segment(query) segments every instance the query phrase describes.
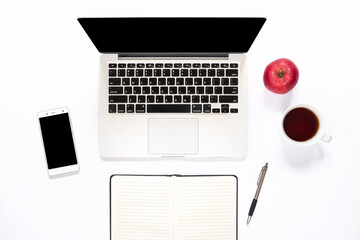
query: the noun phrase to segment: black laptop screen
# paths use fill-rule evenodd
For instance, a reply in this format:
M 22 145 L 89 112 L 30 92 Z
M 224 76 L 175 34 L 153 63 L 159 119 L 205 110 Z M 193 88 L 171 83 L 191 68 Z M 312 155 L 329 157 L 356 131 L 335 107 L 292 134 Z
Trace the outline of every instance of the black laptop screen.
M 100 53 L 205 53 L 243 53 L 248 51 L 264 23 L 266 18 L 79 18 L 78 20 Z

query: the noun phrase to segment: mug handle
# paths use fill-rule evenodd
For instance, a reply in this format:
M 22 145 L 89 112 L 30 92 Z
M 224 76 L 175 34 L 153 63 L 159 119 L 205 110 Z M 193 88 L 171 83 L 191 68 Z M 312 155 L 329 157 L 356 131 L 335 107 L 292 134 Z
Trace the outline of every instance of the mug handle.
M 332 140 L 332 136 L 326 133 L 325 132 L 321 139 L 323 141 L 328 143 Z

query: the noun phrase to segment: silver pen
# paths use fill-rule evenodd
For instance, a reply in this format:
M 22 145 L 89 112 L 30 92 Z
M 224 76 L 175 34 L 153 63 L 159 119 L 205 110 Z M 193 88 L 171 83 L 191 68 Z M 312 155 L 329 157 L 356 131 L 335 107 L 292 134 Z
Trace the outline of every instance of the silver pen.
M 248 215 L 247 223 L 248 225 L 250 221 L 255 209 L 260 192 L 265 176 L 266 173 L 268 168 L 268 163 L 266 163 L 265 166 L 262 167 L 258 180 L 257 184 L 258 186 L 256 191 L 255 196 L 252 202 Z

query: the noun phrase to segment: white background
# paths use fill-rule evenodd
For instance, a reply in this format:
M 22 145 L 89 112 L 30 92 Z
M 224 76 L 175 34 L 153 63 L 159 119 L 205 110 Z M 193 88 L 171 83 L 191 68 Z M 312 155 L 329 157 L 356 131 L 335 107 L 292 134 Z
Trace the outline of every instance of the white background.
M 208 1 L 202 2 L 191 0 L 169 1 L 3 1 L 0 5 L 0 169 L 0 239 L 109 239 L 109 176 L 116 173 L 161 174 L 236 174 L 239 179 L 239 239 L 342 239 L 353 240 L 360 239 L 360 139 L 360 92 L 359 75 L 360 37 L 357 1 L 265 1 Z M 243 161 L 203 161 L 104 161 L 98 155 L 98 72 L 99 54 L 77 21 L 76 17 L 92 17 L 96 16 L 264 16 L 268 19 L 248 54 L 249 72 L 249 149 L 247 158 Z M 69 106 L 74 128 L 77 151 L 81 169 L 79 174 L 55 179 L 48 178 L 36 112 L 63 106 Z M 287 143 L 281 134 L 280 124 L 282 112 L 289 106 L 298 103 L 309 103 L 320 109 L 326 122 L 326 129 L 333 137 L 331 144 L 320 143 L 312 147 L 298 148 Z M 294 61 L 300 72 L 300 79 L 295 89 L 287 95 L 272 94 L 265 89 L 261 78 L 267 63 L 284 56 Z M 250 204 L 255 192 L 259 172 L 264 163 L 269 162 L 269 168 L 252 221 L 248 227 L 245 223 Z M 147 40 L 140 38 L 140 44 Z M 229 38 L 237 37 L 229 34 Z

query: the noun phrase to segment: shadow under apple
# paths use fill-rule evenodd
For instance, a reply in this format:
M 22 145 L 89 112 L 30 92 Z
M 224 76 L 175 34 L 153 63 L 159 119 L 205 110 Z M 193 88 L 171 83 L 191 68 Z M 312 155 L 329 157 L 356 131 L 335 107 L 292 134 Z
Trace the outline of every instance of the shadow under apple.
M 268 107 L 274 110 L 278 111 L 283 112 L 289 107 L 290 107 L 293 94 L 293 91 L 291 91 L 285 94 L 277 94 L 270 91 L 265 88 L 264 89 L 264 95 L 263 93 L 265 103 Z

